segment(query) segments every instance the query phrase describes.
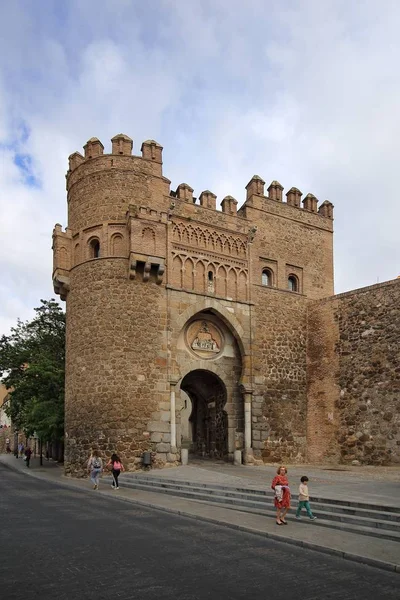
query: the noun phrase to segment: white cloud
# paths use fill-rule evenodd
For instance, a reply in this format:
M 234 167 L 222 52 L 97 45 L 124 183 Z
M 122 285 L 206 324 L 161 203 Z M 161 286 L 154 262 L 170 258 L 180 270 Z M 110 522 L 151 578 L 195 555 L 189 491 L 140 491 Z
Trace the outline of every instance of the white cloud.
M 194 187 L 196 195 L 208 187 L 222 197 L 231 193 L 242 203 L 246 183 L 255 172 L 268 181 L 278 178 L 287 190 L 293 185 L 335 204 L 336 252 L 336 290 L 342 291 L 394 277 L 400 273 L 397 198 L 397 140 L 400 133 L 399 95 L 400 89 L 398 31 L 400 24 L 400 7 L 396 1 L 349 3 L 342 0 L 302 0 L 283 3 L 261 0 L 238 1 L 203 0 L 181 3 L 170 0 L 157 0 L 149 5 L 122 0 L 113 3 L 71 0 L 67 3 L 44 0 L 39 10 L 32 3 L 19 0 L 1 6 L 0 19 L 7 25 L 0 40 L 2 63 L 0 71 L 0 227 L 2 238 L 1 264 L 0 331 L 6 331 L 19 317 L 26 318 L 42 297 L 51 296 L 51 232 L 55 222 L 66 224 L 65 174 L 68 154 L 80 149 L 89 137 L 96 136 L 109 148 L 109 138 L 122 131 L 134 138 L 137 153 L 144 138 L 157 138 L 164 146 L 164 170 L 174 186 L 185 180 Z M 31 175 L 41 187 L 29 187 L 26 175 L 14 162 L 19 155 L 29 156 Z

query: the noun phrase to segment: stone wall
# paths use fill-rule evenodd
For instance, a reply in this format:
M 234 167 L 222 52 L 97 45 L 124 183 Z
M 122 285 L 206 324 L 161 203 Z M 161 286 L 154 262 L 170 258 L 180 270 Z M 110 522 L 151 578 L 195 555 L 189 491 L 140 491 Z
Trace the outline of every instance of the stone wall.
M 306 439 L 306 298 L 298 294 L 276 290 L 262 286 L 258 286 L 253 289 L 256 303 L 252 310 L 252 329 L 253 367 L 254 389 L 252 409 L 253 446 L 255 456 L 261 456 L 264 462 L 298 462 L 304 460 Z
M 317 460 L 326 457 L 346 463 L 357 461 L 363 464 L 387 465 L 400 462 L 400 279 L 339 295 L 309 305 L 309 343 L 308 347 L 309 381 L 309 460 Z
M 71 290 L 68 296 L 67 314 L 66 397 L 66 416 L 65 465 L 67 473 L 83 473 L 84 464 L 95 442 L 104 457 L 114 452 L 119 453 L 129 469 L 137 468 L 143 450 L 153 449 L 156 453 L 159 449 L 150 445 L 148 424 L 160 417 L 158 404 L 169 400 L 165 368 L 166 363 L 165 322 L 165 298 L 160 287 L 150 281 L 145 286 L 141 280 L 129 280 L 127 276 L 127 259 L 100 259 L 81 264 L 71 271 Z

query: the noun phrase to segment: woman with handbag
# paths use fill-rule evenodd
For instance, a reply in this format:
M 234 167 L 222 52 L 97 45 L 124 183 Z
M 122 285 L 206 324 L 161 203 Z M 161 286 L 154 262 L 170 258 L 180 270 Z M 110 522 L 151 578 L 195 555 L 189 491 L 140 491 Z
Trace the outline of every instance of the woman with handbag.
M 288 479 L 287 476 L 287 468 L 283 465 L 278 468 L 277 473 L 272 482 L 271 486 L 275 493 L 274 503 L 277 510 L 276 517 L 276 521 L 277 525 L 285 525 L 288 523 L 285 519 L 287 513 L 290 508 L 290 501 L 291 497 Z

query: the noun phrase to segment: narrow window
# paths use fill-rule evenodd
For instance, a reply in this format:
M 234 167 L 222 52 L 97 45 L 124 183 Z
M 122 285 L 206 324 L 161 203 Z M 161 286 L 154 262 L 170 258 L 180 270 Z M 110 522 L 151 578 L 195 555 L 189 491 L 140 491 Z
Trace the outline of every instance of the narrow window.
M 292 275 L 291 274 L 288 278 L 288 287 L 289 291 L 296 292 L 300 291 L 299 290 L 298 280 L 296 276 Z
M 98 239 L 92 239 L 89 246 L 90 248 L 90 258 L 98 258 L 100 255 L 100 243 Z
M 272 286 L 273 285 L 273 281 L 272 272 L 268 269 L 264 269 L 262 272 L 262 285 L 268 286 Z
M 214 274 L 212 271 L 208 271 L 208 292 L 210 293 L 214 293 Z

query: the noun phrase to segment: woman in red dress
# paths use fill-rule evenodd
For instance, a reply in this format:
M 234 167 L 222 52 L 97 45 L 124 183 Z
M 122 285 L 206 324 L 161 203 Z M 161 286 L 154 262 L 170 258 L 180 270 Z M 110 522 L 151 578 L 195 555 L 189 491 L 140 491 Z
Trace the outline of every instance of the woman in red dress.
M 277 471 L 277 474 L 274 478 L 271 486 L 275 493 L 274 503 L 277 510 L 276 517 L 276 521 L 277 525 L 285 525 L 288 523 L 285 519 L 287 513 L 290 507 L 290 501 L 291 495 L 287 475 L 287 468 L 284 466 L 280 466 Z

